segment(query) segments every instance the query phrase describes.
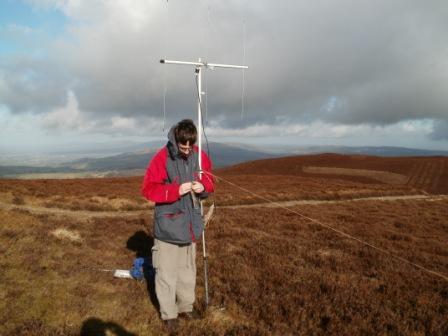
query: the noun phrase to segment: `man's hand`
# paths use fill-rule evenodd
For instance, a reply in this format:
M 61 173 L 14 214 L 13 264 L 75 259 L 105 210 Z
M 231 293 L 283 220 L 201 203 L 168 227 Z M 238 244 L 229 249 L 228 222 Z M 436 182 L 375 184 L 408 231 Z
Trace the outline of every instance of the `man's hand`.
M 192 189 L 192 184 L 191 182 L 188 182 L 181 184 L 179 188 L 179 195 L 181 196 L 185 194 L 190 192 Z
M 204 191 L 204 187 L 203 184 L 197 181 L 194 181 L 192 185 L 192 188 L 195 193 L 200 193 Z

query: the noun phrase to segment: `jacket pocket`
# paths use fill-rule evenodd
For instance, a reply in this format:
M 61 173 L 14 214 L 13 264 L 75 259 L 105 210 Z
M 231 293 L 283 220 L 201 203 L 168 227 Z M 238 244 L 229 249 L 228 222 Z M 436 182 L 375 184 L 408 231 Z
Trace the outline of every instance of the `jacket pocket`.
M 165 216 L 165 217 L 170 219 L 174 219 L 178 217 L 183 215 L 183 212 L 180 212 L 176 213 L 167 213 L 162 215 Z
M 191 241 L 191 237 L 189 233 L 189 217 L 183 211 L 178 211 L 178 212 L 158 214 L 156 218 L 155 232 L 154 233 L 156 238 L 163 241 L 175 243 L 187 243 Z

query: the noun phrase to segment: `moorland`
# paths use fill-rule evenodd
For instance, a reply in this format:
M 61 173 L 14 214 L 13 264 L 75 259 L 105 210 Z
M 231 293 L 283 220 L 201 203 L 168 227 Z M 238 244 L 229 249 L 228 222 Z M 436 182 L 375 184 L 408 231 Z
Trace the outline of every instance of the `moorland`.
M 210 306 L 206 309 L 204 303 L 203 261 L 199 252 L 197 257 L 198 275 L 196 308 L 205 316 L 203 320 L 181 324 L 181 335 L 448 335 L 448 157 L 430 157 L 385 158 L 357 155 L 321 154 L 252 161 L 215 171 L 217 192 L 205 203 L 206 208 L 215 203 L 215 213 L 206 230 L 209 264 Z M 0 180 L 0 335 L 160 335 L 165 332 L 159 318 L 151 280 L 140 282 L 135 280 L 114 278 L 110 270 L 131 268 L 135 256 L 149 257 L 152 244 L 152 204 L 140 197 L 141 176 L 95 179 Z M 403 260 L 436 272 L 430 273 Z M 327 227 L 333 228 L 350 236 L 339 234 Z

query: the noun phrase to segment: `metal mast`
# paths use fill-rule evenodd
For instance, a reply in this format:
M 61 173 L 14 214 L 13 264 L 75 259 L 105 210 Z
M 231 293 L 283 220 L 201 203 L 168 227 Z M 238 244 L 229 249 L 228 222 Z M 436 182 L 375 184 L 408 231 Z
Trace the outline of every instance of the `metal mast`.
M 248 66 L 221 64 L 203 62 L 200 57 L 197 62 L 180 61 L 160 59 L 160 63 L 164 64 L 168 64 L 187 65 L 195 67 L 195 74 L 197 77 L 197 87 L 198 93 L 197 97 L 198 115 L 198 141 L 199 153 L 198 157 L 199 161 L 199 177 L 202 178 L 202 135 L 203 131 L 202 116 L 202 95 L 204 94 L 202 91 L 202 68 L 210 69 L 219 68 L 244 69 L 248 69 Z M 208 306 L 209 302 L 208 277 L 207 264 L 207 258 L 205 238 L 205 226 L 202 238 L 203 252 L 204 266 L 205 300 L 206 307 Z M 203 214 L 202 200 L 200 203 L 201 215 Z
M 198 140 L 199 154 L 202 150 L 202 135 L 203 131 L 202 118 L 202 94 L 203 96 L 202 87 L 202 68 L 206 68 L 210 69 L 219 68 L 244 69 L 248 69 L 248 66 L 236 65 L 209 63 L 202 61 L 200 57 L 197 62 L 181 61 L 169 60 L 161 59 L 160 63 L 164 64 L 168 64 L 187 65 L 195 67 L 195 73 L 197 77 L 198 89 L 198 123 L 197 121 L 198 129 Z M 199 155 L 199 168 L 200 170 L 199 175 L 201 178 L 202 166 L 202 162 L 201 155 Z

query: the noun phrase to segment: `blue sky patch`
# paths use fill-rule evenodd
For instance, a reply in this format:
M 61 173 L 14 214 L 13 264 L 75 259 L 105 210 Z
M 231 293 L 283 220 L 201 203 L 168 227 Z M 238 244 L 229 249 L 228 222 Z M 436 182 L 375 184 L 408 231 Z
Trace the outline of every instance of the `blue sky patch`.
M 26 51 L 27 42 L 34 39 L 45 40 L 56 38 L 64 34 L 64 28 L 68 19 L 60 10 L 45 8 L 36 8 L 21 1 L 3 0 L 0 3 L 0 54 L 7 54 L 20 53 Z M 34 44 L 38 44 L 40 41 L 34 41 Z

